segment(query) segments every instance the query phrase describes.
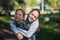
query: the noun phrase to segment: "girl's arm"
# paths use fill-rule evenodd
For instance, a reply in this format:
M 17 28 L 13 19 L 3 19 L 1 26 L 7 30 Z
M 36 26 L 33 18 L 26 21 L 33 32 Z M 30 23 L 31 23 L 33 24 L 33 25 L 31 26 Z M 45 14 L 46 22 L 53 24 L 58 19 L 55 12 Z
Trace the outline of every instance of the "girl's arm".
M 13 20 L 10 24 L 10 27 L 12 31 L 16 34 L 19 33 L 19 32 L 16 27 L 16 26 L 13 22 Z
M 32 25 L 31 23 L 30 29 L 27 31 L 20 28 L 16 28 L 20 31 L 20 33 L 26 37 L 28 37 L 28 38 L 32 36 L 36 31 L 38 27 L 39 24 L 37 19 L 35 22 L 34 21 Z

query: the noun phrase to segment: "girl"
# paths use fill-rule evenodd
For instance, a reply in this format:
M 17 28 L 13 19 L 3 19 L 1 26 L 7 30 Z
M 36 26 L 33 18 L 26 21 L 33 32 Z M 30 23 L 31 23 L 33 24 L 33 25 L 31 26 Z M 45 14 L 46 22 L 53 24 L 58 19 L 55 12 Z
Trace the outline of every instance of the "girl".
M 19 28 L 21 27 L 20 25 L 23 23 L 23 20 L 24 20 L 24 15 L 25 15 L 25 13 L 24 10 L 21 9 L 17 9 L 15 13 L 15 19 L 11 23 L 10 25 L 11 25 L 10 29 L 11 28 L 11 30 L 14 32 L 14 34 L 16 34 L 17 37 L 18 30 L 16 29 L 17 26 Z M 23 36 L 20 35 L 19 37 L 21 36 L 22 38 Z M 15 25 L 15 26 L 12 26 Z M 18 37 L 17 38 L 18 38 Z
M 17 28 L 21 34 L 25 36 L 26 37 L 28 38 L 24 40 L 34 40 L 33 37 L 34 35 L 35 37 L 35 33 L 38 27 L 39 23 L 38 24 L 38 19 L 40 16 L 40 11 L 37 9 L 33 9 L 28 15 L 26 21 L 25 20 L 25 25 L 28 25 L 26 26 L 25 27 L 26 30 L 20 29 L 22 28 Z M 22 27 L 24 27 L 23 25 Z M 19 34 L 19 33 L 18 32 L 18 34 Z
M 38 9 L 34 9 L 27 15 L 27 19 L 22 23 L 22 28 L 19 28 L 18 27 L 16 28 L 15 25 L 13 25 L 14 27 L 13 28 L 15 28 L 15 30 L 18 30 L 18 32 L 17 32 L 18 34 L 17 34 L 18 39 L 23 39 L 23 40 L 34 40 L 32 39 L 33 35 L 35 35 L 36 30 L 37 30 L 39 23 L 38 23 L 38 19 L 40 15 L 40 11 Z M 24 36 L 24 38 L 22 38 L 20 35 Z M 22 28 L 24 28 L 22 29 Z M 12 26 L 12 25 L 11 25 Z M 20 25 L 21 26 L 21 25 Z M 16 32 L 16 31 L 15 32 Z M 19 36 L 20 36 L 20 37 Z

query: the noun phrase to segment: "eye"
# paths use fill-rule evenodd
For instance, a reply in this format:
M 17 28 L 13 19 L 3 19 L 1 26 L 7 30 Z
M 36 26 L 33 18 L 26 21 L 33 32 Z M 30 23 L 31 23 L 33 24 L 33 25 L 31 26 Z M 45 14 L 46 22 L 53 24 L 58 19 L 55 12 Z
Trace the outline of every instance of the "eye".
M 37 18 L 35 15 L 34 18 Z
M 31 15 L 33 15 L 32 13 Z
M 31 15 L 34 16 L 33 12 Z
M 21 14 L 18 15 L 21 16 Z

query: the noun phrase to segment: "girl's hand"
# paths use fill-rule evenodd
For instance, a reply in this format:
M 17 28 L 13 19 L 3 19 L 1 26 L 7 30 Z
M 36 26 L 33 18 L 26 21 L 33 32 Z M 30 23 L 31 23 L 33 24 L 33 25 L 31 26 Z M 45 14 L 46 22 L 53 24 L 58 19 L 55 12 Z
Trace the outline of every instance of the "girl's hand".
M 23 35 L 20 33 L 18 33 L 17 36 L 18 40 L 19 40 L 23 39 Z

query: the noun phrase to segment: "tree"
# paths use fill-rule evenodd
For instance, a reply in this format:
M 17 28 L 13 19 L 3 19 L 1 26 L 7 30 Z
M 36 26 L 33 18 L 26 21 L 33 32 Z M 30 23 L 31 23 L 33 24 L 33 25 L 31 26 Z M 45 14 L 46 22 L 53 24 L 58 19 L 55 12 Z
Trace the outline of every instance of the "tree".
M 57 9 L 58 5 L 58 0 L 45 0 L 45 3 L 49 5 L 47 6 L 50 6 L 56 9 Z
M 36 0 L 32 0 L 34 1 L 31 0 L 31 5 L 31 6 L 35 6 L 39 5 L 38 1 Z
M 26 4 L 26 7 L 31 6 L 35 6 L 39 4 L 37 0 L 24 0 Z
M 21 8 L 25 8 L 24 7 L 26 4 L 24 0 L 16 0 L 19 4 L 21 7 Z
M 59 9 L 58 7 L 59 11 L 59 17 L 60 15 L 60 0 L 58 0 Z
M 10 15 L 10 11 L 14 9 L 13 8 L 12 0 L 2 0 L 1 2 L 1 6 L 2 6 L 4 11 L 5 11 L 6 16 L 9 16 Z

